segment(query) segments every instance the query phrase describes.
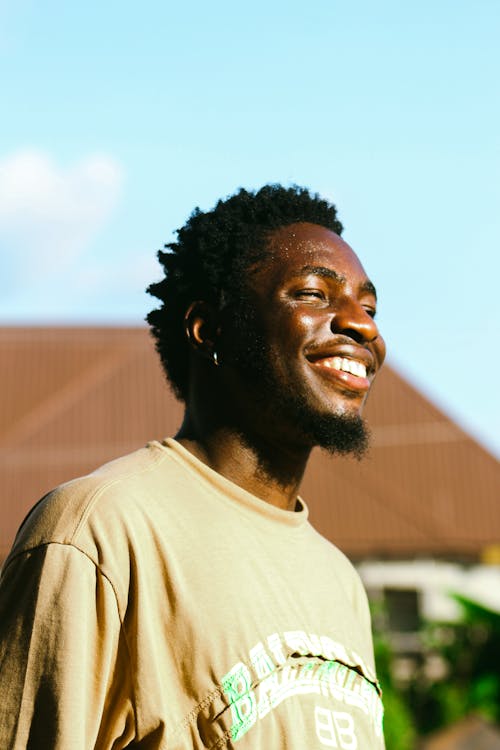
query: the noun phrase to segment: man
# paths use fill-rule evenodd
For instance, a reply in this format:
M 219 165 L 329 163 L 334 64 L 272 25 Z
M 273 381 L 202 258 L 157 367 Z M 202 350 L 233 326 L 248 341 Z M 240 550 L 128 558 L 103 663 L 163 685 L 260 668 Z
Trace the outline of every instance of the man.
M 0 735 L 2 748 L 139 748 L 177 750 L 233 748 L 271 750 L 302 750 L 325 747 L 376 750 L 383 747 L 380 694 L 374 671 L 368 607 L 360 581 L 346 557 L 310 527 L 298 489 L 312 447 L 319 445 L 333 452 L 363 454 L 367 440 L 361 412 L 370 386 L 386 354 L 375 320 L 376 292 L 355 254 L 341 238 L 335 207 L 301 189 L 267 185 L 255 194 L 242 190 L 207 213 L 196 211 L 160 257 L 166 277 L 149 288 L 162 304 L 148 316 L 167 376 L 185 406 L 185 418 L 176 438 L 157 442 L 59 488 L 41 501 L 24 523 L 4 567 L 0 591 L 0 660 L 1 668 Z

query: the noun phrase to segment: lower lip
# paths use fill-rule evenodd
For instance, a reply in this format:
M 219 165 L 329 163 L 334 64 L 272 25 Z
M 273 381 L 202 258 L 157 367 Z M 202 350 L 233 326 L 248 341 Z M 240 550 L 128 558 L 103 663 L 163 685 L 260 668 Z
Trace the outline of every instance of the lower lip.
M 320 361 L 310 364 L 314 369 L 320 371 L 323 377 L 325 376 L 334 381 L 342 384 L 345 389 L 353 392 L 366 393 L 369 389 L 371 384 L 368 378 L 356 376 L 350 373 L 327 366 Z

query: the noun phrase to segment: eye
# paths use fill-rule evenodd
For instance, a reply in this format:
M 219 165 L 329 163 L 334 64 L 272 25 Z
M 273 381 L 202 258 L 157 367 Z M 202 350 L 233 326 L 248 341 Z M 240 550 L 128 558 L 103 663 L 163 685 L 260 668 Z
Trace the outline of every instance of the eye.
M 313 289 L 302 289 L 295 292 L 295 297 L 298 299 L 309 299 L 309 298 L 322 300 L 326 299 L 324 292 L 318 289 L 311 288 Z
M 367 314 L 373 319 L 376 317 L 376 309 L 372 308 L 365 307 L 364 309 Z

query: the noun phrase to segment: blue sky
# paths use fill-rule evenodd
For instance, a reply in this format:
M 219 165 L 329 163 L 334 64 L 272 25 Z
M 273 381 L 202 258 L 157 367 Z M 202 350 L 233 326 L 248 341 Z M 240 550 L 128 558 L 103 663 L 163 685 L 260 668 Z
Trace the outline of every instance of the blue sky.
M 255 188 L 269 181 L 305 185 L 337 203 L 345 238 L 360 255 L 380 294 L 379 321 L 388 343 L 390 363 L 493 452 L 500 455 L 499 349 L 498 252 L 500 229 L 500 4 L 495 0 L 422 0 L 418 3 L 320 0 L 191 3 L 145 2 L 69 3 L 0 0 L 0 69 L 2 93 L 0 139 L 0 324 L 140 323 L 153 303 L 143 289 L 160 275 L 154 254 L 197 205 L 205 209 L 240 186 Z

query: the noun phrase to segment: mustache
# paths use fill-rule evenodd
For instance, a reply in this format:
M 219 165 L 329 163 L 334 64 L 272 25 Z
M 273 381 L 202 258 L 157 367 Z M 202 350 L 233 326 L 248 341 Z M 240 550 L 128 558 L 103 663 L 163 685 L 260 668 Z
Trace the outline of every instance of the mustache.
M 335 339 L 329 338 L 321 342 L 316 342 L 310 346 L 307 347 L 307 353 L 313 355 L 316 353 L 321 353 L 332 347 L 332 341 L 337 346 L 347 345 L 350 346 L 354 345 L 359 347 L 361 345 L 356 340 L 349 336 L 342 334 L 336 334 L 334 338 Z

